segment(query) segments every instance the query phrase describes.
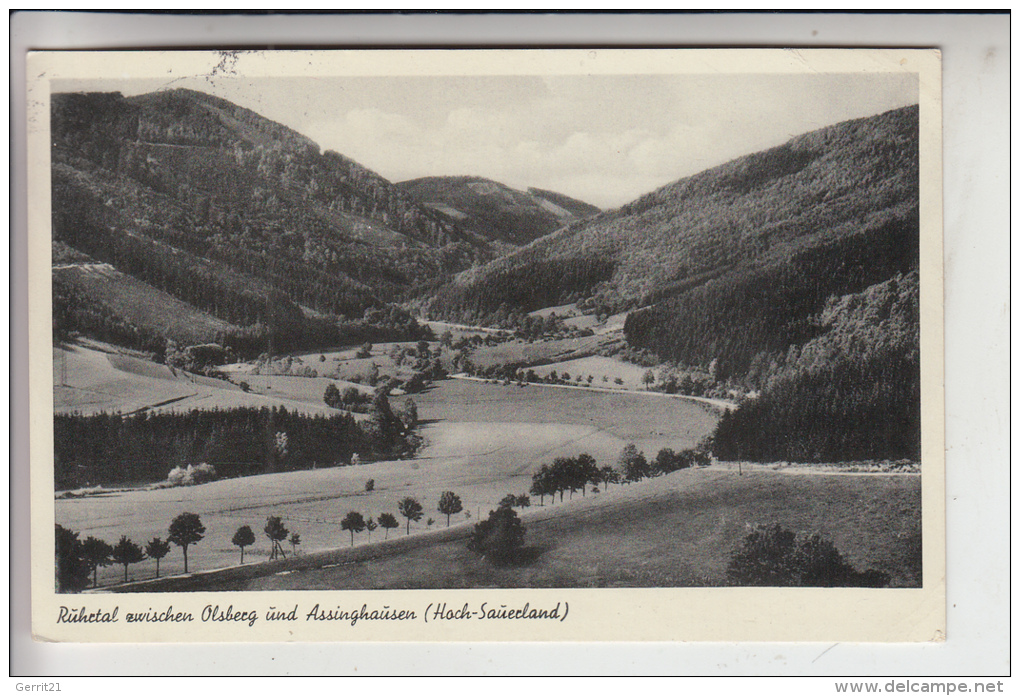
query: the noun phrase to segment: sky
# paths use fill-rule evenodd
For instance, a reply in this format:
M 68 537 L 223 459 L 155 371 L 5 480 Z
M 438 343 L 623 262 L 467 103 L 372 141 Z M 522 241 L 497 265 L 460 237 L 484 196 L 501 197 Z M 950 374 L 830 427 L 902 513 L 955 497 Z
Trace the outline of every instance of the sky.
M 342 153 L 394 182 L 426 176 L 469 175 L 485 177 L 519 189 L 534 187 L 557 191 L 604 208 L 617 207 L 663 185 L 746 154 L 779 145 L 794 136 L 849 119 L 860 118 L 918 102 L 916 75 L 896 73 L 806 74 L 605 75 L 535 76 L 206 78 L 74 82 L 74 91 L 122 91 L 126 96 L 182 86 L 215 94 L 288 126 L 314 140 L 323 149 Z

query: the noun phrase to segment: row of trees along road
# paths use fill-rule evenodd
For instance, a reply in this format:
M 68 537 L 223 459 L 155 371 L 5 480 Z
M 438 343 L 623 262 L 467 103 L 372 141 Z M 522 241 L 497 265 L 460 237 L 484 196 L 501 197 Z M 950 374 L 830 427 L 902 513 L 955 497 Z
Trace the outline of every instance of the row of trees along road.
M 569 491 L 571 498 L 578 489 L 584 497 L 588 486 L 606 488 L 611 484 L 617 484 L 637 482 L 645 478 L 659 476 L 696 465 L 704 466 L 710 463 L 711 457 L 704 449 L 689 449 L 676 452 L 669 448 L 662 448 L 651 462 L 631 443 L 622 450 L 617 462 L 618 468 L 608 465 L 598 467 L 596 460 L 587 453 L 572 457 L 557 457 L 551 465 L 542 465 L 539 471 L 534 474 L 530 494 L 539 498 L 542 505 L 547 495 L 555 502 L 557 493 L 561 502 L 565 493 Z
M 182 549 L 186 574 L 188 570 L 188 547 L 202 540 L 206 530 L 198 515 L 186 511 L 175 518 L 170 525 L 166 540 L 154 537 L 143 549 L 123 534 L 115 546 L 92 536 L 80 541 L 77 533 L 57 525 L 55 543 L 58 591 L 77 592 L 87 588 L 90 575 L 93 587 L 98 585 L 98 569 L 115 563 L 124 566 L 124 582 L 128 580 L 128 567 L 151 557 L 156 563 L 156 577 L 159 577 L 159 563 L 169 552 L 171 543 Z
M 186 512 L 177 516 L 170 525 L 166 539 L 154 538 L 143 548 L 122 535 L 116 547 L 92 536 L 80 541 L 77 533 L 56 524 L 56 558 L 58 591 L 76 592 L 86 588 L 91 577 L 93 587 L 98 586 L 98 569 L 113 564 L 124 565 L 124 582 L 128 581 L 128 567 L 149 558 L 156 561 L 156 575 L 158 579 L 161 559 L 168 555 L 173 544 L 181 548 L 184 561 L 184 572 L 188 574 L 188 548 L 204 539 L 206 528 L 197 514 Z M 272 545 L 270 560 L 287 555 L 282 546 L 284 541 L 289 541 L 294 552 L 301 543 L 299 534 L 289 531 L 279 516 L 269 516 L 264 531 Z M 236 531 L 231 541 L 241 549 L 241 563 L 244 563 L 244 548 L 255 543 L 256 537 L 250 526 L 244 525 Z

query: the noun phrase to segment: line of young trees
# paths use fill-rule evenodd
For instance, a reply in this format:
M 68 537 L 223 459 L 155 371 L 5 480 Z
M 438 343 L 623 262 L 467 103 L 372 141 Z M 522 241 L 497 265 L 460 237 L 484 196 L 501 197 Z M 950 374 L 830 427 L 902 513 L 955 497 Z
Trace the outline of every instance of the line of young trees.
M 197 513 L 183 512 L 171 522 L 166 539 L 154 538 L 143 548 L 123 535 L 115 546 L 93 536 L 79 541 L 79 534 L 56 524 L 56 567 L 57 591 L 62 592 L 79 592 L 88 587 L 90 576 L 92 587 L 98 587 L 98 569 L 113 564 L 124 565 L 124 582 L 129 582 L 128 567 L 148 559 L 156 561 L 155 577 L 159 577 L 161 559 L 168 555 L 171 543 L 181 548 L 184 562 L 184 573 L 188 572 L 188 548 L 204 539 L 206 529 Z M 382 513 L 375 519 L 350 510 L 341 521 L 341 529 L 350 533 L 350 544 L 354 545 L 355 535 L 367 530 L 371 541 L 371 532 L 382 527 L 388 540 L 389 531 L 400 526 L 394 514 L 387 512 Z M 263 530 L 272 547 L 268 560 L 286 559 L 285 542 L 289 542 L 295 555 L 301 542 L 300 534 L 289 530 L 280 516 L 268 516 Z M 410 524 L 421 520 L 424 515 L 424 506 L 414 497 L 406 497 L 398 503 L 398 513 L 406 519 L 406 534 L 410 535 Z M 439 498 L 437 510 L 446 516 L 449 527 L 451 516 L 463 511 L 463 504 L 460 496 L 451 491 L 444 491 Z M 256 542 L 256 536 L 250 525 L 241 525 L 234 534 L 230 542 L 240 549 L 240 563 L 244 565 L 245 549 Z
M 389 512 L 381 513 L 374 521 L 371 516 L 365 517 L 362 513 L 355 511 L 349 511 L 341 521 L 341 529 L 350 533 L 350 545 L 354 545 L 355 535 L 367 530 L 371 541 L 371 532 L 380 527 L 384 529 L 385 534 L 384 538 L 388 539 L 389 530 L 399 527 L 399 523 L 394 515 Z M 424 516 L 424 506 L 414 497 L 404 497 L 398 504 L 398 513 L 406 519 L 406 535 L 410 534 L 410 522 L 419 522 Z M 447 517 L 447 527 L 449 527 L 451 516 L 463 511 L 463 504 L 461 498 L 455 493 L 451 491 L 444 491 L 440 497 L 436 509 Z M 430 517 L 429 526 L 433 523 Z
M 56 578 L 58 592 L 79 592 L 88 587 L 90 576 L 92 587 L 98 587 L 98 569 L 114 564 L 124 566 L 124 583 L 129 581 L 128 566 L 150 559 L 155 561 L 155 577 L 160 578 L 160 561 L 170 553 L 172 543 L 182 550 L 185 574 L 189 572 L 188 548 L 205 539 L 206 528 L 197 514 L 185 511 L 172 520 L 166 538 L 154 537 L 143 548 L 123 534 L 115 546 L 91 535 L 80 541 L 78 533 L 56 524 Z M 282 543 L 289 540 L 294 554 L 301 542 L 300 535 L 287 529 L 280 516 L 268 516 L 264 531 L 271 544 L 270 560 L 287 557 Z M 241 554 L 240 562 L 244 565 L 244 550 L 255 543 L 256 537 L 250 525 L 243 525 L 237 529 L 231 540 L 232 544 L 240 548 Z
M 161 559 L 168 555 L 171 543 L 181 548 L 184 562 L 184 572 L 188 573 L 188 548 L 202 540 L 206 530 L 198 515 L 185 511 L 171 521 L 166 539 L 155 537 L 143 548 L 123 534 L 115 546 L 90 535 L 83 540 L 79 539 L 79 534 L 58 524 L 55 528 L 56 583 L 58 592 L 79 592 L 88 587 L 90 576 L 93 588 L 98 586 L 98 569 L 114 564 L 124 566 L 124 582 L 128 581 L 128 567 L 151 557 L 156 563 L 155 575 L 159 577 Z

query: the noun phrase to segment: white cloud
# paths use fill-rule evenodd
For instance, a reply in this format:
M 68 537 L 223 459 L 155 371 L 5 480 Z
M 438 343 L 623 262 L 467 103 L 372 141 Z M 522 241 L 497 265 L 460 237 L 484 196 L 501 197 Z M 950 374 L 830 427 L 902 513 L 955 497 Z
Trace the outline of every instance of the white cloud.
M 379 81 L 379 106 L 371 104 L 371 90 L 364 91 L 357 106 L 338 107 L 327 116 L 295 126 L 326 148 L 346 154 L 394 181 L 433 175 L 478 175 L 519 188 L 534 186 L 555 190 L 606 207 L 620 205 L 669 182 L 742 155 L 782 143 L 791 136 L 846 119 L 875 113 L 913 101 L 909 85 L 879 84 L 876 88 L 858 76 L 816 76 L 799 80 L 751 75 L 671 77 L 578 78 L 546 80 L 545 90 L 514 90 L 510 77 L 504 94 L 491 81 L 484 83 L 488 100 L 470 91 L 471 82 L 459 82 L 456 89 L 433 88 L 427 99 L 412 89 L 403 103 Z

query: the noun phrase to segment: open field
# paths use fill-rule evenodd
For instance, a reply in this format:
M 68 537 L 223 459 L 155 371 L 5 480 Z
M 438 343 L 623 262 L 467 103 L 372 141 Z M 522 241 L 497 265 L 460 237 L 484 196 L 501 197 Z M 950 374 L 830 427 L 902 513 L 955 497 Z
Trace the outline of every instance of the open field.
M 102 412 L 132 413 L 143 410 L 183 412 L 198 409 L 281 406 L 307 414 L 337 413 L 322 403 L 323 383 L 317 403 L 308 396 L 313 387 L 306 384 L 299 389 L 286 381 L 291 394 L 271 395 L 271 389 L 264 395 L 244 392 L 237 386 L 228 382 L 195 375 L 138 358 L 76 345 L 61 345 L 53 348 L 54 413 L 78 412 L 86 415 Z
M 709 586 L 725 584 L 725 568 L 749 525 L 778 523 L 794 531 L 822 533 L 859 569 L 874 568 L 889 573 L 894 587 L 915 587 L 920 585 L 920 477 L 915 475 L 794 476 L 760 469 L 740 476 L 730 469 L 712 468 L 684 470 L 629 486 L 614 486 L 600 494 L 522 511 L 530 562 L 518 567 L 495 567 L 465 549 L 470 525 L 436 533 L 415 535 L 396 543 L 378 544 L 321 556 L 319 568 L 295 570 L 273 567 L 266 575 L 218 580 L 213 576 L 188 589 L 229 590 L 283 590 L 511 587 L 632 587 Z
M 604 325 L 598 321 L 598 316 L 591 314 L 586 314 L 576 307 L 576 303 L 548 307 L 529 312 L 527 316 L 535 316 L 545 318 L 554 315 L 564 320 L 566 326 L 579 329 L 591 329 L 598 333 L 599 329 L 603 329 Z
M 339 530 L 339 520 L 351 509 L 376 517 L 384 511 L 396 514 L 397 501 L 408 495 L 418 498 L 427 510 L 421 523 L 412 523 L 412 532 L 423 530 L 430 515 L 439 527 L 446 522 L 434 507 L 443 490 L 455 490 L 473 518 L 495 506 L 506 493 L 527 493 L 533 472 L 556 457 L 588 452 L 602 463 L 613 463 L 624 445 L 633 441 L 653 456 L 659 447 L 689 447 L 711 430 L 717 418 L 695 402 L 625 394 L 605 394 L 580 390 L 509 387 L 450 379 L 415 397 L 424 423 L 418 430 L 426 443 L 416 459 L 225 480 L 188 488 L 124 491 L 97 496 L 56 500 L 57 522 L 85 536 L 94 535 L 114 544 L 122 533 L 140 543 L 165 534 L 171 518 L 184 511 L 199 513 L 207 528 L 207 539 L 188 552 L 192 570 L 233 565 L 240 553 L 228 543 L 236 527 L 249 523 L 261 539 L 249 553 L 253 559 L 269 551 L 261 531 L 269 514 L 282 516 L 289 529 L 302 535 L 302 549 L 309 552 L 349 544 L 349 536 Z M 166 572 L 179 572 L 184 565 L 177 550 L 161 563 Z M 153 572 L 148 561 L 133 569 L 133 577 L 146 577 Z M 120 577 L 115 567 L 100 571 L 108 584 Z M 375 480 L 374 491 L 364 491 L 367 479 Z M 453 517 L 453 522 L 466 519 L 463 513 Z M 364 532 L 355 542 L 368 542 Z
M 679 472 L 552 505 L 548 500 L 523 511 L 532 562 L 522 567 L 496 568 L 469 553 L 464 545 L 474 523 L 509 493 L 527 493 L 533 472 L 556 457 L 588 452 L 601 464 L 614 463 L 623 445 L 633 442 L 651 458 L 661 447 L 691 448 L 712 431 L 720 412 L 700 402 L 654 393 L 500 384 L 458 379 L 439 382 L 415 396 L 425 444 L 415 459 L 229 479 L 192 487 L 155 490 L 130 489 L 55 501 L 57 522 L 85 537 L 91 535 L 115 544 L 122 534 L 143 545 L 154 536 L 165 538 L 170 521 L 184 511 L 198 513 L 207 529 L 205 539 L 188 550 L 191 571 L 236 567 L 240 553 L 229 541 L 239 525 L 250 524 L 258 540 L 245 553 L 247 563 L 256 564 L 267 558 L 270 546 L 262 531 L 267 515 L 277 515 L 302 539 L 297 565 L 254 566 L 227 579 L 197 574 L 184 582 L 201 583 L 200 589 L 322 589 L 326 588 L 702 586 L 724 584 L 726 563 L 748 524 L 778 522 L 797 531 L 824 533 L 859 568 L 875 567 L 891 574 L 895 586 L 916 586 L 919 582 L 920 477 L 915 475 L 827 475 L 750 467 L 741 474 L 727 465 Z M 335 412 L 321 402 L 328 379 L 246 374 L 238 368 L 230 378 L 248 381 L 253 393 L 244 393 L 233 384 L 192 375 L 134 357 L 76 346 L 55 348 L 55 377 L 66 410 L 190 409 L 225 405 L 283 405 L 306 413 Z M 547 366 L 548 370 L 594 373 L 600 387 L 600 371 L 637 380 L 644 369 L 608 358 L 590 356 Z M 401 524 L 383 544 L 384 530 L 356 535 L 354 549 L 339 520 L 351 509 L 374 518 L 391 511 Z M 303 364 L 343 365 L 357 371 L 374 361 L 396 368 L 385 354 L 390 344 L 379 344 L 370 359 L 354 359 L 353 349 L 299 357 Z M 419 499 L 426 511 L 408 538 L 396 504 L 407 495 Z M 456 491 L 465 504 L 448 531 L 435 505 L 444 490 Z M 161 563 L 162 576 L 182 573 L 183 557 L 176 546 Z M 123 577 L 122 566 L 100 568 L 100 590 L 116 585 Z M 150 560 L 130 567 L 131 580 L 152 579 L 155 563 Z
M 445 519 L 435 508 L 443 490 L 455 490 L 472 517 L 493 507 L 506 493 L 526 493 L 533 469 L 557 456 L 586 451 L 616 455 L 623 442 L 591 428 L 538 424 L 455 423 L 430 425 L 421 430 L 430 443 L 417 459 L 409 461 L 376 462 L 362 465 L 229 479 L 193 487 L 153 490 L 132 490 L 82 498 L 56 500 L 56 521 L 68 528 L 115 543 L 122 533 L 140 543 L 157 536 L 165 537 L 171 519 L 184 511 L 199 513 L 207 529 L 206 540 L 188 551 L 191 570 L 228 566 L 236 563 L 240 553 L 229 542 L 237 526 L 249 524 L 260 539 L 245 555 L 254 558 L 268 554 L 268 543 L 261 531 L 268 515 L 280 515 L 289 529 L 301 534 L 303 551 L 311 551 L 348 545 L 350 536 L 339 528 L 340 519 L 351 509 L 375 517 L 385 511 L 396 515 L 402 526 L 389 534 L 405 534 L 404 521 L 397 512 L 397 503 L 406 496 L 416 497 L 425 506 L 425 518 L 411 525 L 412 534 L 427 528 L 428 517 L 445 526 Z M 178 549 L 161 563 L 164 573 L 181 572 L 184 566 Z M 120 577 L 115 567 L 100 571 L 101 582 L 114 582 Z M 133 577 L 149 577 L 148 563 L 136 567 Z M 374 490 L 366 493 L 364 484 L 373 478 Z M 367 542 L 366 532 L 356 538 L 358 544 Z M 453 517 L 454 522 L 465 520 L 463 512 Z M 583 451 L 576 443 L 584 441 Z
M 608 316 L 604 322 L 600 322 L 595 314 L 585 314 L 577 307 L 576 303 L 562 305 L 549 307 L 529 312 L 529 316 L 536 316 L 545 318 L 553 314 L 563 319 L 566 326 L 581 329 L 589 328 L 599 335 L 622 331 L 628 312 Z
M 617 340 L 608 336 L 590 336 L 575 338 L 544 340 L 530 343 L 517 340 L 506 342 L 493 346 L 480 346 L 471 353 L 471 361 L 480 368 L 509 363 L 517 363 L 529 366 L 539 365 L 593 355 L 601 348 Z
M 450 421 L 481 421 L 495 423 L 554 423 L 592 427 L 595 431 L 606 433 L 624 442 L 632 442 L 653 456 L 662 447 L 691 448 L 712 431 L 718 418 L 715 412 L 699 403 L 684 398 L 666 398 L 656 394 L 613 393 L 581 389 L 493 384 L 470 380 L 445 380 L 423 393 L 414 396 L 422 420 L 444 419 Z
M 638 395 L 644 397 L 657 397 L 675 400 L 686 400 L 693 403 L 698 403 L 714 410 L 721 415 L 723 411 L 732 409 L 737 406 L 733 401 L 714 398 L 675 394 L 669 394 L 658 391 L 651 391 L 645 388 L 628 388 L 622 385 L 614 385 L 610 387 L 604 384 L 587 386 L 587 382 L 580 386 L 576 383 L 567 384 L 548 384 L 536 382 L 527 384 L 528 387 L 544 389 L 554 389 L 616 394 L 625 394 Z M 471 377 L 461 373 L 452 375 L 452 379 L 478 382 L 483 383 L 501 383 L 497 380 L 475 377 Z M 522 386 L 515 383 L 514 386 Z
M 326 386 L 333 383 L 340 391 L 347 387 L 353 387 L 366 394 L 372 394 L 372 388 L 346 381 L 320 377 L 316 378 L 281 375 L 277 376 L 257 375 L 236 375 L 231 375 L 231 380 L 236 383 L 243 381 L 249 385 L 250 393 L 275 401 L 280 399 L 289 409 L 293 408 L 291 404 L 302 404 L 298 409 L 304 413 L 337 413 L 337 410 L 326 407 L 324 400 Z M 366 419 L 367 415 L 354 413 L 355 419 Z
M 462 337 L 471 337 L 477 335 L 485 337 L 488 334 L 495 334 L 500 330 L 483 327 L 476 327 L 440 321 L 419 319 L 418 322 L 424 324 L 430 327 L 435 335 L 439 338 L 445 331 L 450 331 L 454 341 L 458 341 Z
M 603 388 L 612 388 L 633 390 L 646 389 L 641 379 L 648 369 L 643 367 L 614 358 L 596 355 L 546 364 L 533 368 L 538 376 L 545 377 L 555 370 L 561 378 L 566 372 L 574 381 L 578 375 L 582 376 L 582 384 L 587 384 L 586 376 L 593 376 L 592 386 Z M 622 380 L 622 385 L 614 382 L 618 378 Z
M 335 382 L 342 388 L 344 384 L 356 386 L 350 379 L 357 377 L 367 377 L 375 364 L 378 368 L 380 376 L 407 378 L 413 374 L 413 357 L 399 367 L 388 355 L 393 345 L 402 348 L 414 348 L 418 342 L 388 342 L 373 344 L 369 358 L 357 358 L 358 346 L 299 353 L 277 357 L 269 364 L 258 368 L 259 375 L 255 375 L 257 365 L 251 361 L 222 366 L 218 369 L 229 375 L 233 382 L 247 381 L 253 388 L 256 383 L 265 384 L 267 378 L 289 377 L 284 368 L 289 358 L 291 374 L 307 368 L 314 370 L 320 379 L 327 378 Z M 430 350 L 437 351 L 438 342 L 430 342 Z M 362 385 L 370 393 L 373 388 Z
M 546 318 L 553 315 L 564 318 L 583 316 L 583 312 L 577 308 L 576 303 L 567 304 L 547 307 L 529 312 L 527 316 L 539 317 Z

